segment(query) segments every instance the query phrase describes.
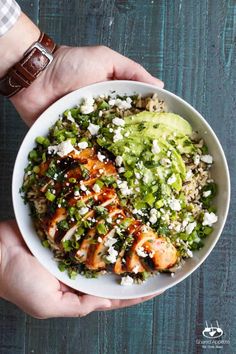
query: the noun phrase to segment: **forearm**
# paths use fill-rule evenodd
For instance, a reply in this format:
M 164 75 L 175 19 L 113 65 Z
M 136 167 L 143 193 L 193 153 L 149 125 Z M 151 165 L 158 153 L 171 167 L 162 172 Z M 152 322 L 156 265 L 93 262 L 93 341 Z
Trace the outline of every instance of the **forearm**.
M 23 13 L 21 13 L 20 17 L 12 28 L 4 35 L 0 39 L 0 56 L 1 60 L 0 67 L 0 77 L 3 77 L 9 69 L 21 59 L 27 50 L 33 43 L 37 41 L 40 35 L 40 31 L 38 27 Z

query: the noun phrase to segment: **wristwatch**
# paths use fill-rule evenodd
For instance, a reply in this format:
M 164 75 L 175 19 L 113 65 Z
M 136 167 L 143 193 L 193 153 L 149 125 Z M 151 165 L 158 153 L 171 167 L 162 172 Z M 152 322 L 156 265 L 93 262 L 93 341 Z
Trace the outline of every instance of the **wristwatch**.
M 41 32 L 39 39 L 26 51 L 23 58 L 19 62 L 9 69 L 6 75 L 2 78 L 0 78 L 0 94 L 7 97 L 11 97 L 24 88 L 27 88 L 53 60 L 53 54 L 57 48 L 57 47 L 53 40 L 46 34 Z

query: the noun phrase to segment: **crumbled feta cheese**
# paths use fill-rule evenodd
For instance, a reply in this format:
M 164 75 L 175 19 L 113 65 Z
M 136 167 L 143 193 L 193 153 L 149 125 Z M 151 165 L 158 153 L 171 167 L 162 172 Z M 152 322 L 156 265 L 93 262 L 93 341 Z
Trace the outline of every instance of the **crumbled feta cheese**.
M 124 137 L 128 137 L 130 134 L 130 132 L 126 132 L 125 134 L 124 132 Z
M 194 158 L 194 164 L 197 165 L 200 163 L 200 156 L 199 155 L 195 155 Z
M 101 117 L 102 117 L 103 113 L 101 110 L 98 112 L 98 116 Z
M 103 162 L 106 158 L 106 156 L 102 154 L 99 152 L 98 151 L 97 156 L 99 161 Z
M 151 224 L 155 224 L 157 221 L 158 210 L 154 208 L 150 210 L 150 218 L 149 220 Z
M 191 178 L 193 174 L 192 171 L 193 170 L 188 170 L 186 174 L 186 178 L 187 180 Z
M 107 246 L 108 248 L 114 245 L 117 241 L 118 240 L 112 237 L 108 237 L 104 244 L 106 248 Z
M 48 152 L 49 154 L 53 153 L 57 153 L 60 157 L 63 157 L 67 155 L 74 150 L 74 148 L 72 144 L 71 145 L 71 140 L 66 140 L 57 145 L 53 146 L 49 146 L 48 148 Z
M 121 192 L 124 196 L 132 194 L 132 189 L 129 188 L 127 182 L 128 181 L 119 181 L 118 179 L 117 183 L 119 188 Z
M 182 225 L 182 230 L 184 230 L 188 224 L 188 220 L 183 220 Z
M 146 173 L 143 178 L 143 181 L 146 185 L 149 181 L 149 177 Z
M 197 225 L 196 222 L 191 222 L 193 223 L 190 223 L 187 225 L 185 230 L 187 234 L 191 234 L 196 226 Z
M 118 98 L 116 99 L 110 99 L 108 102 L 109 105 L 113 107 L 113 106 L 117 106 L 118 108 L 122 110 L 129 109 L 132 107 L 131 104 L 132 100 L 128 97 L 126 100 L 122 100 Z
M 80 187 L 81 190 L 85 192 L 86 190 L 87 192 L 87 187 L 83 184 L 81 184 Z
M 161 150 L 158 144 L 157 140 L 153 140 L 152 149 L 153 150 L 151 150 L 153 154 L 158 154 Z
M 137 274 L 139 271 L 140 266 L 138 265 L 136 265 L 132 270 L 133 273 Z
M 121 133 L 121 127 L 119 127 L 115 130 L 113 138 L 113 142 L 116 142 L 123 139 L 123 137 Z
M 124 167 L 120 167 L 118 170 L 119 173 L 124 173 L 125 172 L 125 168 Z
M 115 158 L 115 162 L 118 167 L 120 167 L 122 165 L 123 161 L 123 160 L 122 156 L 118 156 Z
M 78 250 L 76 254 L 78 257 L 84 257 L 85 255 L 85 251 L 83 250 Z
M 157 216 L 156 215 L 152 215 L 152 217 L 151 215 L 149 220 L 151 224 L 155 224 L 157 221 Z
M 98 184 L 94 184 L 93 188 L 91 189 L 93 189 L 95 193 L 99 193 L 101 189 Z
M 116 117 L 112 119 L 112 123 L 117 126 L 124 126 L 125 124 L 125 123 L 124 119 L 123 119 Z
M 202 155 L 200 159 L 202 159 L 200 160 L 208 164 L 212 164 L 213 160 L 213 157 L 210 155 Z
M 132 285 L 134 281 L 133 282 L 133 278 L 128 275 L 126 276 L 121 278 L 121 285 L 128 286 L 128 285 Z
M 114 247 L 110 246 L 112 247 L 109 247 L 108 252 L 108 256 L 105 258 L 111 263 L 115 263 L 118 255 L 118 251 L 115 250 Z
M 171 199 L 169 202 L 169 205 L 172 210 L 176 211 L 180 211 L 181 209 L 181 205 L 179 200 L 175 199 Z
M 97 240 L 98 240 L 99 243 L 103 243 L 101 242 L 103 241 L 101 237 L 99 236 Z
M 89 123 L 89 125 L 87 129 L 88 129 L 92 136 L 93 135 L 97 135 L 100 128 L 100 126 L 98 125 L 92 124 L 94 123 Z
M 82 114 L 88 114 L 94 111 L 94 99 L 92 97 L 89 97 L 85 98 L 83 103 L 80 107 L 80 110 Z
M 143 257 L 144 258 L 148 256 L 148 255 L 145 251 L 143 247 L 139 247 L 137 250 L 137 254 L 139 257 Z
M 203 197 L 207 197 L 211 195 L 211 191 L 209 189 L 208 191 L 204 191 L 203 193 Z
M 192 251 L 187 248 L 186 251 L 186 252 L 191 259 L 193 256 L 193 255 Z
M 150 258 L 154 258 L 153 257 L 155 253 L 155 251 L 151 251 L 148 255 Z
M 169 167 L 171 164 L 171 160 L 167 158 L 162 158 L 160 162 L 162 165 Z
M 87 207 L 82 207 L 79 211 L 80 215 L 85 215 L 89 210 L 89 208 Z
M 139 179 L 141 178 L 141 174 L 137 172 L 135 172 L 135 176 L 138 180 Z
M 168 178 L 167 183 L 167 184 L 171 185 L 176 182 L 176 176 L 173 174 L 172 176 Z
M 88 143 L 84 141 L 85 142 L 82 142 L 78 143 L 78 147 L 81 149 L 86 149 L 88 147 Z
M 112 217 L 110 216 L 109 217 L 108 216 L 106 220 L 107 222 L 108 223 L 112 223 Z
M 74 196 L 80 196 L 80 193 L 77 189 L 74 193 Z
M 71 114 L 71 111 L 68 111 L 67 116 L 67 120 L 72 121 L 70 122 L 75 122 L 75 121 Z
M 204 216 L 202 224 L 204 226 L 212 226 L 212 224 L 216 223 L 218 219 L 217 215 L 216 215 L 212 212 L 210 213 L 206 212 L 205 214 L 204 212 Z

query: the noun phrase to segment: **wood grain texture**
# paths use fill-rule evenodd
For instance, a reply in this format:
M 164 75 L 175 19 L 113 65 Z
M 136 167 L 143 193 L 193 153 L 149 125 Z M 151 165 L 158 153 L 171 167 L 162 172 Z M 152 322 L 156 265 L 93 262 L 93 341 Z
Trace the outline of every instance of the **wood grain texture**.
M 236 27 L 236 4 L 234 0 L 155 0 L 151 1 L 133 0 L 77 0 L 19 1 L 26 13 L 39 23 L 40 27 L 54 37 L 57 42 L 72 45 L 86 45 L 105 44 L 141 63 L 150 71 L 164 80 L 167 89 L 183 97 L 200 111 L 218 135 L 226 154 L 231 172 L 232 188 L 231 208 L 225 229 L 216 247 L 204 264 L 190 277 L 154 300 L 131 308 L 115 311 L 94 313 L 82 319 L 56 319 L 41 321 L 33 319 L 5 301 L 0 301 L 0 354 L 124 354 L 153 354 L 236 353 L 236 284 L 235 280 L 236 268 L 235 256 L 236 218 L 235 212 L 236 208 L 235 180 L 236 172 L 236 96 L 236 47 L 235 43 Z M 1 202 L 0 219 L 13 217 L 10 192 L 11 174 L 16 153 L 26 129 L 9 102 L 0 98 L 0 196 Z M 224 339 L 230 339 L 230 345 L 225 345 L 223 349 L 207 350 L 196 344 L 196 339 L 203 339 L 201 334 L 205 320 L 210 321 L 218 320 L 224 331 Z

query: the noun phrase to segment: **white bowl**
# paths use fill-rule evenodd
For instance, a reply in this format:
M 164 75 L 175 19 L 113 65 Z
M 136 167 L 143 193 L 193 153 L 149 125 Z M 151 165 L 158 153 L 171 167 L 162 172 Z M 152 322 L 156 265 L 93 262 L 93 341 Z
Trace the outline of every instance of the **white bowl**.
M 138 82 L 124 81 L 110 81 L 91 85 L 73 92 L 65 96 L 56 102 L 51 106 L 41 115 L 28 132 L 24 139 L 17 156 L 13 173 L 12 190 L 14 210 L 17 222 L 23 237 L 27 245 L 33 254 L 47 270 L 62 282 L 75 289 L 88 294 L 115 299 L 130 299 L 149 295 L 163 291 L 175 285 L 184 279 L 197 269 L 211 252 L 220 236 L 225 223 L 228 211 L 230 198 L 230 182 L 228 168 L 225 156 L 222 148 L 215 134 L 211 128 L 201 115 L 192 107 L 182 99 L 167 91 L 154 86 Z M 177 271 L 174 277 L 165 274 L 161 274 L 150 278 L 144 283 L 140 285 L 125 286 L 121 286 L 118 281 L 118 277 L 111 274 L 102 276 L 97 279 L 87 279 L 80 275 L 74 280 L 69 279 L 67 273 L 60 272 L 56 262 L 53 258 L 51 251 L 43 247 L 35 231 L 29 212 L 28 206 L 24 204 L 19 192 L 23 180 L 24 170 L 28 162 L 27 157 L 29 152 L 35 145 L 34 141 L 36 136 L 43 135 L 47 135 L 49 127 L 53 125 L 63 111 L 76 105 L 84 97 L 93 95 L 95 97 L 101 94 L 108 94 L 114 91 L 121 95 L 131 95 L 135 93 L 145 94 L 157 93 L 159 98 L 165 100 L 169 110 L 184 117 L 192 125 L 193 129 L 198 131 L 205 140 L 208 146 L 210 154 L 214 156 L 214 164 L 212 168 L 212 174 L 218 186 L 218 194 L 215 200 L 215 204 L 217 208 L 218 221 L 214 226 L 214 232 L 206 238 L 204 247 L 200 250 L 195 252 L 193 258 L 187 260 L 181 269 Z

